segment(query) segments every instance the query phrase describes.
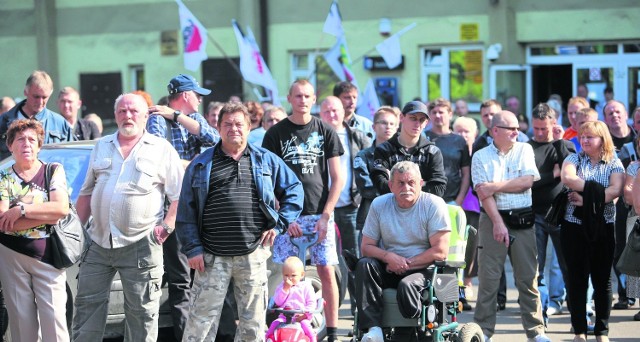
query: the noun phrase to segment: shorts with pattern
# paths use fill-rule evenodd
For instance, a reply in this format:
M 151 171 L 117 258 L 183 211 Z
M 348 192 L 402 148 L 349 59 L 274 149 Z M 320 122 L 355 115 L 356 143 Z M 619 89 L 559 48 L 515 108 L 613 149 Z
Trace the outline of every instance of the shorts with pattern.
M 339 262 L 336 247 L 336 228 L 332 214 L 327 225 L 328 227 L 326 238 L 309 247 L 311 258 L 311 264 L 322 266 L 337 265 Z M 298 256 L 298 247 L 291 242 L 291 237 L 286 233 L 277 236 L 274 242 L 273 249 L 273 261 L 277 263 L 282 264 L 289 256 Z M 315 215 L 302 215 L 296 220 L 302 231 L 307 233 L 315 231 L 315 225 L 320 218 L 321 214 Z M 297 239 L 307 239 L 306 237 L 294 238 Z

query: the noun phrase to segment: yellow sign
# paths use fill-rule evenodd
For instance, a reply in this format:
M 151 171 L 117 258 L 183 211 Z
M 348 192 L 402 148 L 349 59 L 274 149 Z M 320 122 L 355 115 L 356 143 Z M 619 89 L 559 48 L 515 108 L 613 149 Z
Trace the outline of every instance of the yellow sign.
M 463 41 L 478 41 L 479 39 L 479 28 L 477 23 L 464 23 L 460 25 L 460 40 Z
M 161 31 L 161 55 L 178 55 L 178 30 L 172 30 L 170 31 Z

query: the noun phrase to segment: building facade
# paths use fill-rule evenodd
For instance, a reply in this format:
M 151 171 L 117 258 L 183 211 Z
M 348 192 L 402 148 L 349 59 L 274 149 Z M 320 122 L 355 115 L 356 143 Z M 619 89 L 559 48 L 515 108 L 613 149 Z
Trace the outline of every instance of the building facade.
M 496 98 L 504 103 L 508 96 L 515 95 L 521 99 L 521 112 L 528 113 L 535 103 L 547 100 L 550 94 L 559 94 L 565 101 L 576 94 L 578 84 L 587 84 L 591 99 L 602 102 L 604 87 L 611 87 L 616 98 L 634 109 L 640 95 L 640 24 L 640 2 L 636 0 L 601 1 L 595 0 L 462 0 L 437 1 L 341 0 L 339 6 L 355 77 L 361 87 L 373 78 L 382 102 L 399 105 L 415 98 L 430 100 L 439 97 L 468 100 L 471 111 L 477 111 L 483 98 Z M 334 37 L 323 32 L 323 25 L 331 4 L 331 0 L 239 0 L 235 1 L 183 0 L 185 4 L 208 30 L 207 59 L 197 72 L 184 70 L 177 4 L 171 0 L 2 0 L 0 28 L 0 50 L 6 57 L 0 96 L 22 97 L 25 78 L 32 70 L 41 69 L 51 73 L 55 83 L 54 98 L 61 86 L 72 86 L 80 90 L 83 101 L 83 113 L 96 112 L 107 121 L 112 118 L 113 99 L 121 92 L 144 89 L 156 100 L 165 95 L 167 81 L 179 73 L 191 73 L 214 92 L 204 101 L 225 100 L 232 94 L 247 99 L 259 99 L 265 92 L 244 81 L 231 64 L 238 62 L 238 49 L 230 22 L 236 18 L 242 27 L 250 26 L 275 79 L 283 101 L 292 80 L 307 77 L 316 85 L 320 98 L 330 94 L 336 77 L 321 56 L 336 42 Z M 413 22 L 415 27 L 400 37 L 403 59 L 401 67 L 389 71 L 381 61 L 374 46 Z

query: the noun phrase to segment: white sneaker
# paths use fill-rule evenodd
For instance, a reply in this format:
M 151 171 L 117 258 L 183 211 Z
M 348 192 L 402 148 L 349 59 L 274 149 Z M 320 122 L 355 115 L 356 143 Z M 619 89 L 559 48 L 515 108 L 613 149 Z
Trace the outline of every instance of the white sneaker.
M 553 306 L 549 306 L 546 311 L 547 316 L 551 316 L 555 315 L 562 314 L 562 308 L 559 309 Z
M 547 336 L 543 334 L 539 334 L 533 338 L 528 338 L 527 342 L 551 342 L 551 341 Z
M 492 342 L 491 338 L 486 335 L 483 335 L 484 341 L 485 342 Z
M 376 327 L 371 327 L 366 334 L 364 334 L 361 341 L 364 342 L 384 342 L 383 332 L 382 331 L 380 327 L 374 326 Z

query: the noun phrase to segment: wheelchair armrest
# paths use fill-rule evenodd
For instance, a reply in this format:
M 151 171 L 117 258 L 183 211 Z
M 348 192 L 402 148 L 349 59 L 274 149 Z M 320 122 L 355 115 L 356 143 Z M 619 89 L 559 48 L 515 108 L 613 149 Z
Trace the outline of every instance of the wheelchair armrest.
M 457 269 L 464 268 L 467 264 L 463 261 L 457 261 L 441 260 L 437 260 L 439 261 L 435 261 L 434 265 L 439 268 L 452 268 Z

